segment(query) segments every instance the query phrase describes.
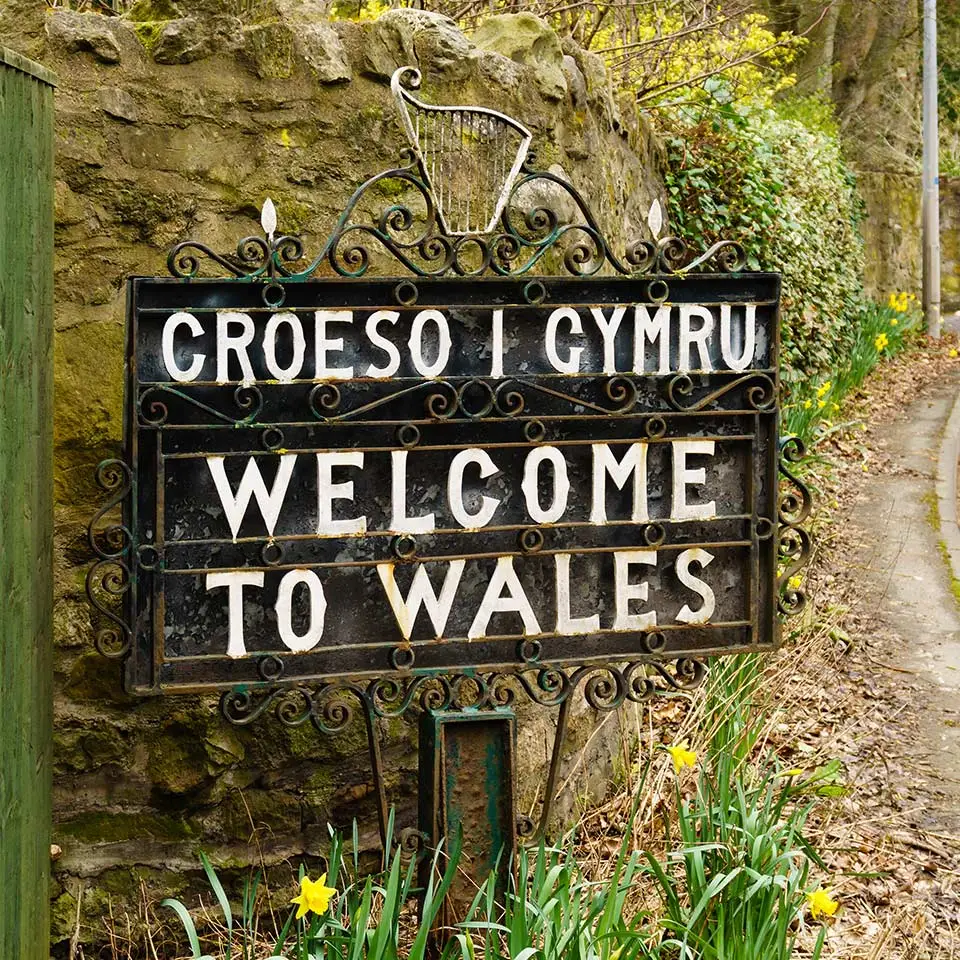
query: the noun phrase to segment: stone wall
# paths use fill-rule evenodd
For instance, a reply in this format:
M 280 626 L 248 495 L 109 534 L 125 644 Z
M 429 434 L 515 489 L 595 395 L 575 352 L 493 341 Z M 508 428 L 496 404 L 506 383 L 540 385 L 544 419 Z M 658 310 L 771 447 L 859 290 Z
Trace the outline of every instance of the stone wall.
M 892 291 L 907 291 L 920 295 L 922 276 L 921 210 L 922 187 L 919 175 L 895 171 L 860 171 L 857 178 L 858 186 L 865 203 L 865 217 L 861 226 L 865 243 L 865 286 L 868 295 L 883 303 Z
M 185 698 L 133 702 L 120 693 L 118 666 L 95 653 L 83 585 L 90 554 L 84 526 L 101 501 L 92 479 L 97 461 L 119 454 L 126 276 L 163 274 L 167 247 L 190 236 L 224 252 L 258 229 L 258 212 L 267 195 L 277 204 L 281 231 L 303 233 L 309 250 L 317 250 L 351 191 L 365 178 L 396 163 L 404 143 L 386 82 L 396 66 L 415 62 L 424 71 L 423 99 L 489 105 L 515 116 L 534 131 L 540 165 L 563 173 L 588 197 L 615 246 L 638 234 L 653 197 L 661 194 L 658 148 L 631 106 L 613 102 L 599 59 L 568 48 L 532 17 L 496 19 L 472 42 L 441 16 L 397 10 L 372 23 L 329 22 L 313 0 L 243 3 L 244 16 L 217 0 L 196 0 L 188 17 L 169 0 L 140 0 L 129 20 L 48 8 L 32 0 L 0 1 L 0 40 L 51 67 L 59 76 L 57 99 L 55 422 L 56 439 L 55 840 L 63 854 L 55 865 L 53 937 L 62 956 L 79 914 L 82 942 L 104 938 L 101 916 L 135 911 L 142 880 L 149 895 L 181 893 L 197 880 L 198 847 L 237 872 L 259 856 L 268 864 L 322 853 L 329 821 L 345 827 L 357 816 L 366 848 L 376 846 L 372 789 L 363 729 L 358 725 L 336 739 L 322 740 L 310 728 L 286 729 L 267 719 L 255 728 L 233 729 L 220 719 L 215 700 Z M 411 731 L 398 722 L 386 730 L 383 745 L 389 792 L 402 826 L 414 823 L 416 763 Z M 569 796 L 604 790 L 619 741 L 616 721 L 590 740 L 590 751 L 573 778 Z M 523 809 L 537 792 L 550 743 L 551 716 L 525 719 L 521 739 Z M 566 777 L 594 727 L 596 718 L 584 708 L 571 737 Z
M 943 313 L 960 311 L 960 177 L 942 177 L 940 181 L 941 271 L 941 305 Z

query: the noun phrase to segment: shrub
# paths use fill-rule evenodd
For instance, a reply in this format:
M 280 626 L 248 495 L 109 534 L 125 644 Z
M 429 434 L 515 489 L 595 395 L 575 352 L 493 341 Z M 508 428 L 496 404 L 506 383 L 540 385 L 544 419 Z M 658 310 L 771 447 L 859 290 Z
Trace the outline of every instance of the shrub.
M 855 338 L 855 320 L 863 303 L 863 250 L 858 228 L 861 210 L 852 173 L 844 161 L 831 109 L 815 99 L 787 105 L 753 104 L 740 106 L 726 101 L 723 85 L 717 81 L 710 104 L 675 108 L 670 115 L 667 133 L 669 212 L 674 232 L 696 248 L 725 238 L 744 242 L 749 268 L 783 272 L 782 357 L 784 378 L 791 382 L 821 375 L 838 367 Z

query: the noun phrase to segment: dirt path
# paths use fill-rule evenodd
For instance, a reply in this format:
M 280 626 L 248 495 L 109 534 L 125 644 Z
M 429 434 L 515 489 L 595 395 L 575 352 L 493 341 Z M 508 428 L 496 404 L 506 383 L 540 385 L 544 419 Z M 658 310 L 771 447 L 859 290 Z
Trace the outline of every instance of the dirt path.
M 817 692 L 804 694 L 803 746 L 817 764 L 838 756 L 843 762 L 849 792 L 824 813 L 821 844 L 843 906 L 824 957 L 914 960 L 960 957 L 960 610 L 944 555 L 936 492 L 937 468 L 947 423 L 960 395 L 960 358 L 949 357 L 950 343 L 886 365 L 851 414 L 852 424 L 821 444 L 821 451 L 833 464 L 826 488 L 819 493 L 829 516 L 820 531 L 821 555 L 810 574 L 814 619 L 810 657 L 798 656 L 798 685 L 814 684 Z
M 930 782 L 932 805 L 917 818 L 921 827 L 960 836 L 960 608 L 951 590 L 951 573 L 943 555 L 940 521 L 934 494 L 939 456 L 945 428 L 960 389 L 960 371 L 956 371 L 926 389 L 910 404 L 882 442 L 890 461 L 887 472 L 869 475 L 861 488 L 850 519 L 860 542 L 846 561 L 861 568 L 863 579 L 860 610 L 872 613 L 884 631 L 890 663 L 914 677 L 920 736 L 910 753 L 937 775 Z M 945 523 L 955 522 L 955 517 L 944 517 Z

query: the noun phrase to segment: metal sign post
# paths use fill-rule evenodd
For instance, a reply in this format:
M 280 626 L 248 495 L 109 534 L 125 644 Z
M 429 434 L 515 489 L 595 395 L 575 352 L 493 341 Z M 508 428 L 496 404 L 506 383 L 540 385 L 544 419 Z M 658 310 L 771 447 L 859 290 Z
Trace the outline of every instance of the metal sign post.
M 426 116 L 408 124 L 415 150 L 408 166 L 378 174 L 357 191 L 320 253 L 309 262 L 298 239 L 275 236 L 276 212 L 264 207 L 264 238 L 245 238 L 232 259 L 189 241 L 170 252 L 171 278 L 133 278 L 129 287 L 125 458 L 100 465 L 99 479 L 114 495 L 90 526 L 97 559 L 88 576 L 88 595 L 103 620 L 96 642 L 103 653 L 123 660 L 126 690 L 139 694 L 219 692 L 225 719 L 247 725 L 271 709 L 281 722 L 336 734 L 359 708 L 366 725 L 382 832 L 388 819 L 378 721 L 420 712 L 421 836 L 432 847 L 461 824 L 476 882 L 497 868 L 505 885 L 516 836 L 540 835 L 547 827 L 573 695 L 602 710 L 700 682 L 708 655 L 773 649 L 778 639 L 777 614 L 799 610 L 804 598 L 788 581 L 809 554 L 809 495 L 783 465 L 799 448 L 778 443 L 778 275 L 744 273 L 736 244 L 720 244 L 694 260 L 677 240 L 635 242 L 622 259 L 613 253 L 581 197 L 565 181 L 516 161 L 499 165 L 502 202 L 472 203 L 463 223 L 484 223 L 484 234 L 451 232 L 457 201 L 437 183 L 459 135 L 465 150 L 517 128 L 480 109 Z M 539 822 L 518 821 L 513 805 L 514 703 L 521 695 L 561 711 Z M 528 186 L 545 179 L 567 191 L 584 218 L 573 225 L 521 204 Z M 373 224 L 353 223 L 351 214 L 370 186 L 391 177 L 415 199 L 391 207 Z M 369 242 L 404 265 L 407 277 L 373 277 Z M 558 254 L 567 276 L 532 275 Z M 201 265 L 213 262 L 233 277 L 201 279 Z M 450 901 L 454 913 L 472 898 L 462 889 Z M 447 153 L 420 149 L 425 132 Z M 793 483 L 781 496 L 777 471 Z

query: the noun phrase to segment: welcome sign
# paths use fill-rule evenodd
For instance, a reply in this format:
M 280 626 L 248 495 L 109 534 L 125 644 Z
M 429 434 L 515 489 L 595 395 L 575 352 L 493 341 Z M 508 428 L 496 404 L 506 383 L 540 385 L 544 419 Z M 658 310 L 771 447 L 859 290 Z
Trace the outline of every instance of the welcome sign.
M 529 668 L 533 665 L 632 661 L 770 648 L 776 642 L 777 452 L 777 344 L 779 277 L 766 274 L 625 278 L 452 279 L 277 282 L 130 280 L 128 317 L 127 442 L 134 487 L 124 522 L 134 542 L 128 621 L 135 626 L 125 683 L 137 692 L 222 689 L 248 683 Z

